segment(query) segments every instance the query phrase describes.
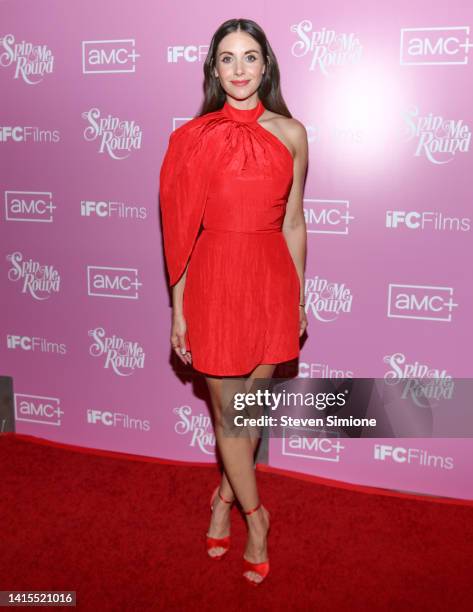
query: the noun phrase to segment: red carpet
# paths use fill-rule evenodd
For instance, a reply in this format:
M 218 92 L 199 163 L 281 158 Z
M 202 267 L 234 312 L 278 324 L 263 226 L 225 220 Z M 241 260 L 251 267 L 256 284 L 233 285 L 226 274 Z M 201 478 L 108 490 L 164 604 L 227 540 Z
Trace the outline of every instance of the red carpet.
M 0 590 L 76 590 L 78 609 L 90 611 L 201 610 L 299 610 L 303 611 L 386 610 L 467 611 L 473 608 L 473 506 L 374 494 L 295 479 L 259 470 L 261 498 L 273 517 L 269 546 L 271 573 L 266 582 L 255 590 L 241 578 L 241 561 L 246 533 L 243 519 L 235 507 L 233 511 L 233 547 L 222 562 L 212 562 L 205 554 L 205 534 L 209 520 L 208 497 L 217 480 L 216 468 L 178 465 L 86 453 L 33 442 L 8 434 L 0 436 L 2 474 Z

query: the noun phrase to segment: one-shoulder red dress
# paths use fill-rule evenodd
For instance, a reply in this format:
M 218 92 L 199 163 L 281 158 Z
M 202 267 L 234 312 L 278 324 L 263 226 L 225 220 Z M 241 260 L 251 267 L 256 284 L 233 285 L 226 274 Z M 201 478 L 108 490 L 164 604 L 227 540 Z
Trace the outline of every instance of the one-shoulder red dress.
M 225 102 L 221 109 L 190 120 L 172 132 L 160 172 L 160 199 L 165 255 L 171 287 L 177 282 L 188 264 L 183 300 L 183 313 L 187 324 L 186 347 L 191 353 L 193 366 L 197 371 L 216 376 L 243 376 L 260 364 L 275 364 L 299 357 L 299 308 L 300 286 L 298 274 L 282 231 L 287 200 L 293 181 L 293 158 L 285 144 L 257 121 L 265 109 L 260 99 L 257 106 L 248 110 L 238 109 Z

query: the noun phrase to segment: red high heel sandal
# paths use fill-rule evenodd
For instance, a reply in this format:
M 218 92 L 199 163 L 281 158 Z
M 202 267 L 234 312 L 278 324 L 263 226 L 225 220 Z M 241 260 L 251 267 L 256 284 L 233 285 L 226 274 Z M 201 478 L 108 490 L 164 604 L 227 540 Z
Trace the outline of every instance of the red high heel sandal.
M 228 551 L 230 547 L 230 543 L 231 539 L 230 535 L 220 538 L 211 537 L 207 533 L 206 538 L 207 553 L 209 553 L 210 549 L 215 548 L 225 548 L 224 552 L 218 555 L 209 555 L 210 558 L 216 560 L 220 560 Z M 212 495 L 210 501 L 210 509 L 213 513 L 213 506 L 217 493 L 221 501 L 228 504 L 233 504 L 233 500 L 229 501 L 223 498 L 221 494 L 218 485 Z
M 249 561 L 243 556 L 243 576 L 247 581 L 249 583 L 254 586 L 257 586 L 262 583 L 267 576 L 270 568 L 269 563 L 269 557 L 266 561 L 258 563 L 254 563 Z M 257 582 L 249 578 L 245 574 L 250 571 L 253 572 L 261 576 L 262 580 Z M 253 509 L 248 511 L 244 511 L 244 515 L 249 515 L 257 511 L 262 506 L 261 502 Z M 269 536 L 270 525 L 268 525 L 268 529 L 267 533 Z M 268 519 L 270 519 L 270 515 L 268 511 Z

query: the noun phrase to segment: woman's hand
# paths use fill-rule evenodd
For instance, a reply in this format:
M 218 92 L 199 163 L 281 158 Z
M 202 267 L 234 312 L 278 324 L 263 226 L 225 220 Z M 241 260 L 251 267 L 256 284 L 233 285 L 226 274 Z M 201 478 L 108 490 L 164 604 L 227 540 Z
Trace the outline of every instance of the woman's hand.
M 187 349 L 185 339 L 187 329 L 187 325 L 183 314 L 173 314 L 171 334 L 171 345 L 181 361 L 185 364 L 191 364 L 192 362 L 191 354 Z
M 300 315 L 299 320 L 299 337 L 301 337 L 308 325 L 308 323 L 306 315 L 304 306 L 299 306 Z

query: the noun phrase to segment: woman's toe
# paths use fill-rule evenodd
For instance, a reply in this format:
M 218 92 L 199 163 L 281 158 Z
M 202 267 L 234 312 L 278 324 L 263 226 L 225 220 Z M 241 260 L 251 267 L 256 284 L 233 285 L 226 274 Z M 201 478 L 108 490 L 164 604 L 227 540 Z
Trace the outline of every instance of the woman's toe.
M 245 572 L 245 574 L 251 581 L 256 582 L 261 582 L 262 578 L 260 575 L 254 572 L 248 571 L 249 572 Z

